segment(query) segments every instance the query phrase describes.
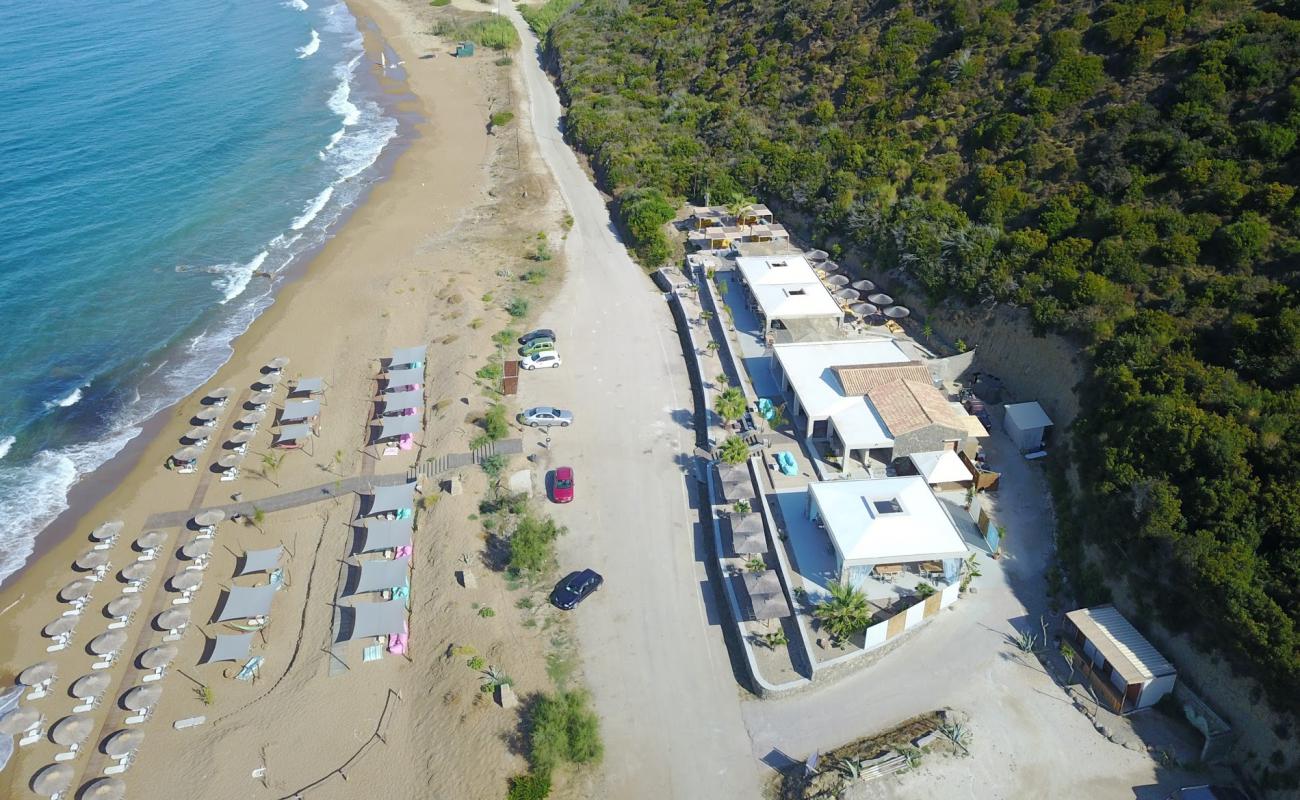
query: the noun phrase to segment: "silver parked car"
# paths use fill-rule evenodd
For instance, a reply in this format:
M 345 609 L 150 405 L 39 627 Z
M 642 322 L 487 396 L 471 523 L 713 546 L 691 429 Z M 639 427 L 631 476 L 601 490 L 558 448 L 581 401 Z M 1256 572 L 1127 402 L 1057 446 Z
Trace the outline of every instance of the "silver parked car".
M 520 423 L 533 427 L 547 427 L 557 425 L 561 427 L 568 427 L 573 422 L 573 414 L 569 411 L 551 407 L 535 407 L 526 410 L 519 414 L 517 418 Z

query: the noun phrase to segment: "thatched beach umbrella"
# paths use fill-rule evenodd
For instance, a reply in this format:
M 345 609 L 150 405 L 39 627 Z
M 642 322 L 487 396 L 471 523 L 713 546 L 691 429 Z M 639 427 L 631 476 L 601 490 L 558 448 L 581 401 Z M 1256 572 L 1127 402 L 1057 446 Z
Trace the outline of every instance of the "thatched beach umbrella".
M 234 393 L 234 389 L 230 387 L 220 387 L 213 390 L 206 395 L 207 399 L 217 400 L 221 400 L 229 398 Z
M 168 537 L 166 531 L 154 529 L 146 532 L 136 539 L 134 545 L 141 550 L 146 550 L 162 546 L 166 541 Z
M 38 724 L 41 718 L 40 712 L 34 707 L 16 707 L 0 717 L 0 734 L 11 735 L 20 735 Z
M 61 588 L 59 592 L 59 598 L 66 602 L 71 602 L 80 599 L 89 595 L 95 586 L 95 582 L 89 579 L 81 578 L 72 581 Z
M 100 696 L 108 687 L 111 682 L 111 676 L 106 672 L 94 672 L 82 676 L 73 683 L 70 690 L 72 695 L 79 699 L 89 699 Z
M 209 509 L 200 512 L 194 516 L 193 520 L 199 527 L 205 527 L 218 524 L 227 518 L 224 511 L 219 509 Z
M 768 549 L 761 515 L 755 512 L 740 514 L 731 514 L 729 518 L 732 538 L 733 551 L 739 554 L 755 554 L 766 553 Z
M 887 294 L 881 293 L 876 293 L 867 298 L 869 302 L 881 307 L 889 305 L 893 303 L 893 298 Z
M 211 434 L 213 433 L 213 429 L 202 426 L 193 426 L 183 435 L 182 439 L 192 442 L 198 442 L 205 441 L 210 438 Z
M 127 640 L 127 632 L 118 628 L 118 630 L 110 630 L 95 637 L 89 644 L 89 651 L 96 655 L 105 655 L 118 651 Z
M 852 288 L 865 292 L 875 291 L 876 286 L 872 281 L 865 279 L 861 279 L 851 283 Z
M 109 616 L 116 618 L 127 616 L 139 609 L 142 604 L 142 597 L 138 594 L 124 594 L 112 600 L 106 605 L 105 609 Z
M 823 262 L 825 261 L 830 257 L 826 251 L 818 249 L 814 249 L 805 253 L 805 257 L 810 261 L 815 262 Z
M 138 729 L 122 729 L 111 734 L 103 740 L 102 746 L 104 753 L 113 758 L 119 758 L 136 751 L 143 742 L 144 732 Z
M 824 279 L 824 283 L 829 286 L 837 288 L 841 288 L 846 286 L 850 283 L 850 279 L 846 276 L 842 275 L 831 275 Z
M 156 571 L 156 563 L 151 561 L 138 561 L 126 566 L 120 573 L 123 578 L 128 581 L 140 581 L 148 579 Z
M 748 469 L 741 465 L 737 467 L 719 468 L 718 473 L 724 497 L 727 501 L 732 502 L 743 499 L 752 501 L 756 496 Z
M 879 308 L 871 303 L 863 302 L 850 304 L 849 310 L 856 315 L 863 317 L 873 316 L 879 312 Z
M 244 425 L 250 425 L 259 424 L 266 419 L 266 412 L 262 411 L 252 411 L 241 416 L 238 421 Z
M 252 441 L 256 438 L 256 433 L 249 431 L 239 431 L 230 436 L 227 443 L 235 446 L 246 444 Z
M 154 622 L 158 628 L 164 630 L 169 630 L 182 627 L 190 623 L 192 615 L 191 607 L 187 606 L 176 606 L 166 609 L 157 615 Z
M 834 292 L 834 297 L 842 301 L 851 302 L 859 300 L 861 296 L 858 291 L 850 288 L 844 288 Z
M 88 784 L 79 794 L 80 800 L 123 800 L 127 788 L 125 783 L 121 778 L 112 777 L 110 778 L 99 778 Z
M 202 572 L 187 570 L 174 574 L 170 580 L 171 589 L 175 591 L 182 591 L 194 589 L 201 585 L 203 577 Z
M 47 765 L 35 774 L 31 783 L 32 790 L 38 795 L 44 797 L 51 797 L 64 791 L 70 786 L 74 776 L 74 771 L 71 765 L 59 763 Z
M 139 662 L 142 667 L 148 669 L 153 669 L 166 666 L 174 660 L 178 652 L 177 648 L 172 645 L 162 645 L 145 650 L 139 657 Z
M 107 564 L 109 560 L 109 555 L 108 551 L 95 550 L 91 549 L 83 553 L 75 560 L 74 565 L 77 569 L 86 570 L 92 570 Z
M 892 306 L 884 310 L 883 313 L 886 317 L 893 319 L 903 319 L 910 316 L 910 310 L 902 306 Z
M 273 397 L 272 393 L 267 391 L 260 391 L 251 395 L 248 399 L 247 403 L 254 406 L 266 405 L 272 401 Z
M 194 414 L 193 418 L 206 422 L 213 421 L 219 419 L 221 415 L 221 409 L 215 406 L 207 406 Z
M 65 617 L 61 616 L 44 627 L 43 634 L 48 637 L 54 637 L 69 633 L 74 631 L 79 620 L 77 616 L 69 616 Z
M 80 744 L 94 730 L 94 718 L 88 714 L 73 714 L 60 720 L 51 728 L 50 735 L 51 740 L 60 745 L 69 746 Z
M 217 462 L 220 467 L 224 469 L 231 469 L 239 466 L 243 460 L 243 455 L 236 453 L 231 453 L 222 456 Z
M 213 545 L 213 541 L 210 537 L 206 539 L 197 539 L 189 541 L 181 548 L 181 552 L 184 557 L 191 559 L 195 559 L 208 554 L 212 551 Z
M 265 369 L 273 372 L 281 370 L 290 363 L 289 357 L 283 356 L 279 356 L 274 358 L 265 365 Z
M 178 464 L 187 464 L 196 461 L 202 454 L 202 450 L 193 446 L 186 446 L 179 449 L 172 454 L 172 460 Z
M 276 373 L 267 374 L 260 377 L 255 385 L 271 387 L 278 385 L 283 379 L 282 373 L 274 372 Z
M 829 260 L 817 265 L 817 269 L 827 272 L 837 272 L 841 267 L 837 262 L 829 261 Z
M 136 686 L 129 690 L 123 695 L 122 704 L 129 710 L 138 711 L 154 707 L 162 696 L 162 685 L 155 683 L 153 684 Z
M 124 528 L 124 522 L 119 520 L 116 520 L 103 523 L 94 529 L 90 534 L 90 538 L 95 541 L 105 541 L 117 535 Z

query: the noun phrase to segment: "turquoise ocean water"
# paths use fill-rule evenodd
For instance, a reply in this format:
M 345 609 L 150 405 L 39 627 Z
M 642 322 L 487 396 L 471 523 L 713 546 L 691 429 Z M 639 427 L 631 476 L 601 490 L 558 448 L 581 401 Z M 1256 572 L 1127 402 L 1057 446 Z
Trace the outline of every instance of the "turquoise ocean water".
M 376 176 L 375 161 L 397 132 L 398 122 L 377 100 L 356 19 L 336 0 L 235 0 L 231 1 L 123 0 L 111 3 L 0 4 L 0 390 L 0 582 L 24 563 L 40 530 L 66 507 L 67 489 L 124 447 L 148 417 L 198 387 L 229 356 L 229 344 L 270 301 L 276 279 L 322 241 Z

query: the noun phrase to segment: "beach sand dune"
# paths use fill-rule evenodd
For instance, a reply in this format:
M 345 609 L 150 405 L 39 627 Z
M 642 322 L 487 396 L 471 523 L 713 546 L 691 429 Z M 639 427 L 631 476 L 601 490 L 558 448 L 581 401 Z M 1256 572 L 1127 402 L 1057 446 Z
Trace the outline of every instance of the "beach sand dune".
M 540 230 L 561 241 L 559 200 L 521 130 L 487 134 L 486 114 L 512 96 L 510 69 L 485 58 L 458 60 L 443 57 L 448 44 L 432 38 L 429 7 L 405 0 L 354 0 L 370 52 L 378 54 L 381 34 L 405 62 L 406 80 L 381 80 L 421 122 L 383 184 L 237 343 L 233 357 L 205 387 L 171 411 L 135 464 L 117 468 L 114 489 L 76 522 L 77 533 L 51 549 L 0 594 L 0 678 L 48 658 L 59 675 L 48 696 L 33 703 L 51 724 L 73 712 L 68 686 L 92 667 L 86 644 L 113 623 L 103 608 L 126 587 L 118 572 L 142 555 L 132 544 L 158 514 L 260 499 L 360 475 L 402 473 L 422 459 L 465 450 L 488 403 L 473 375 L 494 349 L 489 337 L 510 322 L 503 303 L 518 294 L 542 301 L 545 290 L 518 281 Z M 221 524 L 173 664 L 159 682 L 163 694 L 149 719 L 132 727 L 146 734 L 136 760 L 123 775 L 131 797 L 282 797 L 301 791 L 313 798 L 370 796 L 500 798 L 507 778 L 524 767 L 513 747 L 519 718 L 482 694 L 468 648 L 512 676 L 522 696 L 549 688 L 545 657 L 568 640 L 561 620 L 547 612 L 515 607 L 520 596 L 477 562 L 484 534 L 473 518 L 487 481 L 477 469 L 465 471 L 465 492 L 420 511 L 412 565 L 410 653 L 362 664 L 360 642 L 343 647 L 345 668 L 330 654 L 336 599 L 351 546 L 355 493 Z M 97 747 L 126 723 L 121 698 L 144 679 L 136 654 L 164 642 L 155 615 L 173 606 L 169 578 L 193 563 L 178 552 L 195 534 L 192 524 L 172 524 L 158 553 L 119 659 L 105 670 L 111 685 L 92 715 L 96 726 L 73 765 L 79 787 L 112 763 Z M 237 481 L 221 482 L 213 468 L 264 364 L 280 354 L 292 359 L 267 411 L 283 405 L 288 384 L 298 377 L 321 376 L 328 384 L 317 437 L 303 450 L 280 454 L 270 450 L 274 413 L 258 427 Z M 267 628 L 254 634 L 254 652 L 265 660 L 255 681 L 232 679 L 242 662 L 198 665 L 207 636 L 239 632 L 210 620 L 226 589 L 265 582 L 265 577 L 231 578 L 243 551 L 284 544 L 285 588 L 276 594 Z M 382 460 L 364 453 L 381 359 L 394 347 L 428 343 L 425 430 L 414 449 Z M 93 591 L 67 649 L 49 654 L 40 630 L 69 607 L 54 596 L 74 575 L 71 562 L 90 545 L 85 534 L 106 518 L 125 522 L 121 537 L 107 550 L 113 567 Z M 195 475 L 180 475 L 162 468 L 207 391 L 219 385 L 235 389 Z M 27 797 L 29 780 L 62 749 L 47 740 L 20 749 L 0 778 L 0 797 Z M 479 576 L 478 589 L 466 590 L 454 578 L 468 553 Z M 547 268 L 558 282 L 564 256 L 559 245 Z M 172 724 L 194 716 L 205 722 L 180 731 Z M 541 606 L 543 586 L 530 595 Z

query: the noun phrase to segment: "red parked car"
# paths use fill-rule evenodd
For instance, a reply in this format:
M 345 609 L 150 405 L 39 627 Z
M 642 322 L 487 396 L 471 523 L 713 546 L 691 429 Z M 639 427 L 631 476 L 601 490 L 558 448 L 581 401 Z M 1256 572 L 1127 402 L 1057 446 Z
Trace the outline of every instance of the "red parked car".
M 555 503 L 568 503 L 574 499 L 574 472 L 572 467 L 558 467 L 554 473 L 554 480 L 552 490 L 552 498 Z

